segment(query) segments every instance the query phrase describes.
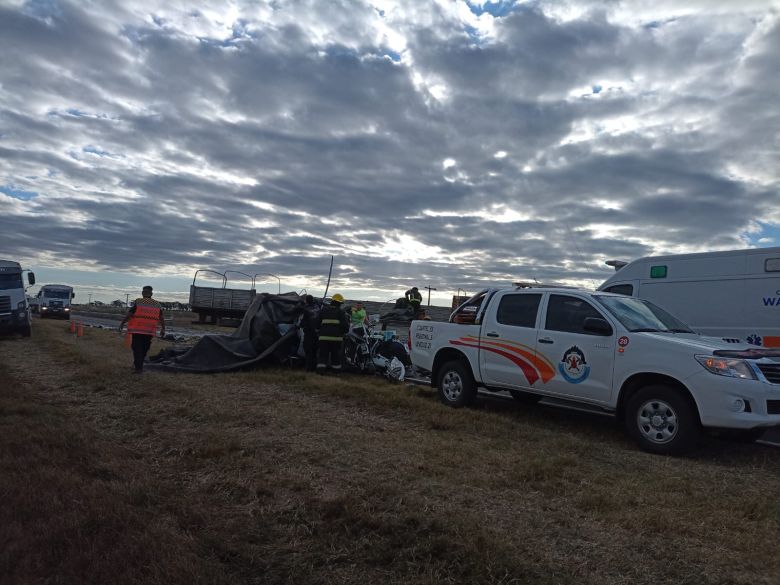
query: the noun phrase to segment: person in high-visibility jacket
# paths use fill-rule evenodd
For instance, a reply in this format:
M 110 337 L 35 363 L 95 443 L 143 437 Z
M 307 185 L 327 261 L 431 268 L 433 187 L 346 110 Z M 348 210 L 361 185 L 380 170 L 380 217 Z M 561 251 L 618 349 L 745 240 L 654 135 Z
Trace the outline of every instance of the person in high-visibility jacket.
M 349 318 L 341 306 L 344 300 L 342 295 L 337 293 L 332 296 L 330 304 L 323 307 L 320 312 L 319 321 L 319 329 L 317 355 L 317 373 L 323 373 L 329 369 L 337 373 L 342 369 L 343 347 L 344 336 L 349 330 Z
M 419 292 L 418 287 L 413 287 L 406 291 L 405 296 L 410 305 L 413 309 L 415 316 L 419 311 L 421 306 L 422 300 L 422 296 Z
M 160 303 L 152 298 L 153 290 L 151 286 L 145 286 L 142 290 L 142 297 L 135 300 L 119 327 L 121 333 L 123 327 L 127 322 L 127 332 L 133 336 L 131 345 L 134 359 L 134 369 L 136 373 L 142 373 L 144 360 L 150 348 L 152 339 L 156 335 L 159 324 L 161 337 L 165 336 L 165 324 L 162 309 Z

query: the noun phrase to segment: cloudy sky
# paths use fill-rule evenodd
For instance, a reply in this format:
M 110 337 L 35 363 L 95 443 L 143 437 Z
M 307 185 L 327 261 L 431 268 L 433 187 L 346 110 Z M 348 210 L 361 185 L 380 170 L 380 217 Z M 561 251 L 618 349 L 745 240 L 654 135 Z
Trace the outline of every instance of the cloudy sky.
M 184 298 L 195 268 L 278 274 L 283 288 L 322 293 L 331 253 L 336 256 L 332 292 L 378 299 L 396 297 L 412 284 L 436 286 L 439 301 L 457 291 L 530 278 L 595 286 L 611 274 L 604 261 L 652 254 L 780 245 L 780 4 L 748 0 L 516 1 L 270 0 L 266 1 L 166 0 L 113 1 L 0 0 L 0 255 L 34 268 L 40 282 L 67 282 L 108 301 L 151 281 L 162 299 Z M 259 289 L 276 289 L 275 278 L 258 276 Z

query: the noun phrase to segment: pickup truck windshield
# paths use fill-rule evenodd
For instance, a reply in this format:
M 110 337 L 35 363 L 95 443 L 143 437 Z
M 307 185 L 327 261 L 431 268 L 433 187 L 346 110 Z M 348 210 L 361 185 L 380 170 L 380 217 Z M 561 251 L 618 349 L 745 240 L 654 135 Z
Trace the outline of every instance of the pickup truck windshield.
M 21 273 L 14 273 L 10 274 L 6 273 L 4 274 L 0 274 L 0 290 L 16 289 L 23 288 L 23 283 Z
M 603 306 L 631 332 L 640 332 L 644 331 L 655 332 L 695 333 L 686 324 L 650 302 L 630 297 L 597 295 L 596 300 Z
M 55 299 L 70 299 L 70 291 L 66 290 L 45 290 L 43 294 L 44 298 Z

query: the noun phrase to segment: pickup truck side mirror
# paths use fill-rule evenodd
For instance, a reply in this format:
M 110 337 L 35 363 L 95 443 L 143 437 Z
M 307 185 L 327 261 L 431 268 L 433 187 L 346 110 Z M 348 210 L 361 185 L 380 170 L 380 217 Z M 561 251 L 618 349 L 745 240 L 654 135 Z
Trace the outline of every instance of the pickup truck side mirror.
M 35 283 L 35 276 L 33 272 L 28 272 L 28 281 L 30 285 L 34 285 Z
M 596 335 L 603 336 L 610 336 L 613 332 L 612 328 L 606 320 L 602 318 L 592 317 L 587 317 L 583 323 L 583 328 L 585 332 Z

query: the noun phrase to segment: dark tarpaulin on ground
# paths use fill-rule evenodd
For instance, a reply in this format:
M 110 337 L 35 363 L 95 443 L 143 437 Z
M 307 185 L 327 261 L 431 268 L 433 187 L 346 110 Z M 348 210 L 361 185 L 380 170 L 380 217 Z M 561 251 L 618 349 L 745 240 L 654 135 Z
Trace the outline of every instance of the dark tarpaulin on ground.
M 147 366 L 149 370 L 202 373 L 223 372 L 249 367 L 265 361 L 282 362 L 294 353 L 298 345 L 298 329 L 295 324 L 303 309 L 303 298 L 295 292 L 278 295 L 264 293 L 257 295 L 247 311 L 238 330 L 230 335 L 206 335 L 190 348 L 176 348 L 164 351 L 153 357 Z

